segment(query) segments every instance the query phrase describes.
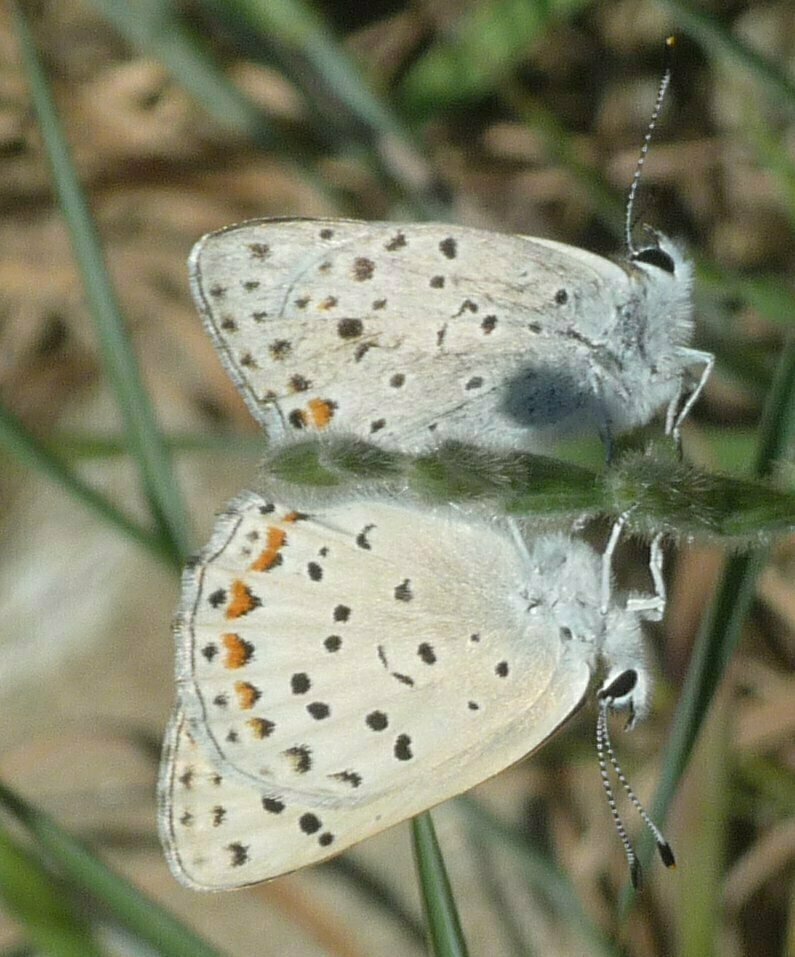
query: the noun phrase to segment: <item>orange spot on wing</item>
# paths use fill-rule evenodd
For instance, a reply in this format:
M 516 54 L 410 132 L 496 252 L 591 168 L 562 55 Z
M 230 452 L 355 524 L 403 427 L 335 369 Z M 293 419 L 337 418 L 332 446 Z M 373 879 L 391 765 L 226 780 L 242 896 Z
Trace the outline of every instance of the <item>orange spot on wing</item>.
M 286 534 L 284 530 L 273 527 L 269 527 L 267 531 L 266 543 L 265 547 L 258 557 L 251 566 L 251 569 L 255 571 L 267 571 L 272 567 L 277 560 L 279 551 L 286 541 Z
M 258 739 L 262 739 L 269 736 L 272 732 L 275 726 L 273 722 L 263 718 L 251 718 L 246 721 L 247 726 L 251 729 L 253 735 Z
M 239 681 L 235 682 L 234 689 L 238 699 L 239 705 L 242 710 L 249 710 L 254 706 L 261 696 L 261 692 L 255 686 L 248 682 Z
M 310 400 L 307 404 L 309 415 L 314 426 L 319 429 L 325 428 L 329 423 L 333 415 L 333 408 L 331 403 L 327 400 L 315 398 Z
M 239 579 L 235 579 L 230 586 L 231 598 L 226 609 L 225 615 L 227 619 L 235 619 L 247 614 L 257 607 L 261 604 L 260 600 L 253 594 L 248 586 Z
M 236 669 L 245 666 L 249 661 L 253 655 L 253 646 L 238 635 L 233 633 L 228 633 L 223 635 L 221 639 L 222 643 L 226 649 L 225 666 L 230 669 Z

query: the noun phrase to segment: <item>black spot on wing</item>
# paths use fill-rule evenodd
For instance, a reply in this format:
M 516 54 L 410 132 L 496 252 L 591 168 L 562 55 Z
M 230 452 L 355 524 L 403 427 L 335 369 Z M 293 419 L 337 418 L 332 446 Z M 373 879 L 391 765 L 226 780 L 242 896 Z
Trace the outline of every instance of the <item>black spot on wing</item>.
M 400 734 L 395 740 L 393 752 L 397 760 L 404 761 L 411 760 L 414 756 L 411 748 L 412 740 L 408 734 Z
M 249 846 L 243 844 L 239 842 L 234 842 L 226 846 L 230 856 L 229 862 L 231 867 L 241 867 L 249 861 Z
M 447 237 L 439 243 L 439 248 L 441 252 L 446 258 L 451 260 L 456 258 L 457 254 L 457 241 L 452 237 Z
M 293 694 L 298 695 L 307 693 L 311 687 L 311 681 L 308 675 L 304 672 L 294 673 L 290 680 L 291 689 Z

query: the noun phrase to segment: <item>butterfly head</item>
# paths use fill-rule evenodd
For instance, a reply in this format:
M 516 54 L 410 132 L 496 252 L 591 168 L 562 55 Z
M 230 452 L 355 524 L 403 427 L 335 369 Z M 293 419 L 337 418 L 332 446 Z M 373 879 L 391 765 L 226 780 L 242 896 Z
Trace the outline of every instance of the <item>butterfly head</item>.
M 649 711 L 652 689 L 652 682 L 646 665 L 641 627 L 642 614 L 623 608 L 614 608 L 607 613 L 605 624 L 605 636 L 602 648 L 602 657 L 605 668 L 605 678 L 597 694 L 600 706 L 610 711 L 624 711 L 628 716 L 626 727 L 630 729 L 645 718 Z

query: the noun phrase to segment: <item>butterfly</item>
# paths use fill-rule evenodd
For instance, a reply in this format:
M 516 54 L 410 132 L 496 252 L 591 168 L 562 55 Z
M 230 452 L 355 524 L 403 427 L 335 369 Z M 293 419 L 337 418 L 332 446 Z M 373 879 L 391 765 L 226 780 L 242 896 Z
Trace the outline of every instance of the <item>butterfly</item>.
M 562 433 L 598 429 L 609 455 L 614 434 L 648 422 L 659 408 L 666 407 L 666 430 L 678 438 L 679 427 L 703 388 L 714 362 L 711 354 L 692 348 L 692 265 L 675 243 L 658 233 L 651 244 L 616 262 L 578 248 L 548 240 L 444 224 L 407 224 L 329 219 L 263 219 L 231 226 L 201 238 L 189 256 L 192 293 L 220 357 L 254 416 L 272 441 L 307 433 L 340 432 L 412 453 L 451 439 L 500 447 L 533 449 Z M 695 389 L 690 389 L 690 370 L 702 367 Z
M 612 597 L 606 612 L 600 611 L 602 561 L 589 545 L 560 533 L 521 535 L 510 521 L 462 514 L 452 506 L 429 506 L 393 493 L 372 492 L 302 510 L 250 491 L 230 501 L 204 550 L 185 570 L 176 625 L 178 706 L 167 733 L 159 784 L 160 834 L 172 872 L 185 885 L 203 890 L 242 887 L 321 861 L 370 836 L 470 788 L 536 750 L 582 706 L 597 670 L 602 673 L 601 709 L 627 709 L 633 722 L 648 710 L 651 683 L 644 661 L 640 606 Z

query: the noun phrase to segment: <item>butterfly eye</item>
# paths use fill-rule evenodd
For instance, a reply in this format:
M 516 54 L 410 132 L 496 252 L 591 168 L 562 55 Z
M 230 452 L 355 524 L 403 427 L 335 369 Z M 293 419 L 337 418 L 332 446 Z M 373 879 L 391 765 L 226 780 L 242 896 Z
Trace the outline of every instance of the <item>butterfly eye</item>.
M 637 672 L 633 669 L 627 669 L 621 673 L 605 687 L 600 690 L 599 694 L 599 698 L 607 701 L 615 707 L 621 707 L 626 705 L 621 700 L 631 693 L 636 686 L 638 677 Z
M 658 247 L 654 246 L 639 251 L 632 257 L 634 262 L 639 262 L 655 266 L 672 275 L 675 274 L 675 266 L 673 258 L 667 253 Z

